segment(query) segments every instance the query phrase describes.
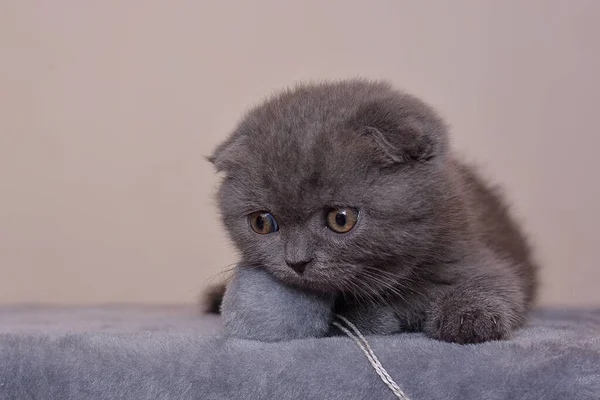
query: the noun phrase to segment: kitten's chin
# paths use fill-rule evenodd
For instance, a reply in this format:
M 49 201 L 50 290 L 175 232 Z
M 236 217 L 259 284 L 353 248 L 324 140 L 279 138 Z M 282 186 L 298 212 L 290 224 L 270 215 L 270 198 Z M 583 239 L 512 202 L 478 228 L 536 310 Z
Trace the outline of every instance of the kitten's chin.
M 331 294 L 332 293 L 339 293 L 342 291 L 339 285 L 322 281 L 316 281 L 305 279 L 300 282 L 294 285 L 300 288 L 318 292 Z
M 339 293 L 344 291 L 344 280 L 337 277 L 333 279 L 330 277 L 324 277 L 309 271 L 302 275 L 299 275 L 291 271 L 276 269 L 270 270 L 276 278 L 287 284 L 301 289 L 331 294 L 332 293 Z

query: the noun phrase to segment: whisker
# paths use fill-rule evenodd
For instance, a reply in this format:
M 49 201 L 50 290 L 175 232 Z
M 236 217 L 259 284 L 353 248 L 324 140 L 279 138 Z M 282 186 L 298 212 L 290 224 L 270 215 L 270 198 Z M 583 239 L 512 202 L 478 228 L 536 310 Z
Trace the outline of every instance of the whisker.
M 390 282 L 383 277 L 378 275 L 378 271 L 374 269 L 370 270 L 371 269 L 366 269 L 362 271 L 360 275 L 364 276 L 368 280 L 380 286 L 383 290 L 391 293 L 396 295 L 404 300 L 405 300 L 405 294 L 396 286 L 392 282 Z
M 212 283 L 215 279 L 220 278 L 227 274 L 232 274 L 225 277 L 222 281 L 227 281 L 231 276 L 237 267 L 238 267 L 239 263 L 235 263 L 229 264 L 224 267 L 224 269 L 210 276 L 204 280 L 204 283 Z M 259 268 L 259 266 L 250 264 L 244 264 L 244 268 L 253 269 Z

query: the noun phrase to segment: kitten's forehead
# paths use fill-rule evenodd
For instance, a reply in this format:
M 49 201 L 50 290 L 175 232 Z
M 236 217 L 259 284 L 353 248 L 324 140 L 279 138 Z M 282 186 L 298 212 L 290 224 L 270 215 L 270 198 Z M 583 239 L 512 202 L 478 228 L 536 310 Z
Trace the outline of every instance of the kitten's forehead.
M 330 136 L 313 136 L 314 141 L 303 141 L 296 138 L 289 140 L 271 140 L 263 146 L 249 146 L 256 157 L 248 166 L 248 183 L 255 186 L 253 190 L 261 203 L 278 212 L 309 213 L 328 205 L 348 203 L 356 203 L 362 176 L 357 169 L 358 160 L 352 148 L 352 143 L 346 142 L 335 133 Z
M 233 135 L 219 147 L 212 158 L 218 170 L 224 171 L 236 185 L 231 194 L 241 196 L 241 205 L 246 209 L 253 207 L 304 214 L 331 205 L 359 205 L 363 198 L 368 200 L 373 183 L 386 174 L 386 168 L 408 160 L 429 159 L 435 153 L 442 154 L 445 148 L 444 126 L 429 107 L 412 97 L 393 90 L 387 83 L 356 81 L 301 86 L 279 94 L 251 110 L 238 125 Z
M 263 196 L 262 202 L 271 204 L 272 208 L 307 210 L 321 208 L 327 203 L 355 202 L 354 198 L 361 171 L 365 169 L 365 143 L 348 129 L 347 122 L 361 102 L 356 99 L 357 91 L 346 88 L 347 92 L 341 92 L 325 87 L 318 90 L 313 88 L 291 92 L 264 104 L 250 113 L 240 125 L 239 130 L 244 136 L 245 157 L 248 161 L 244 168 L 248 174 L 247 183 L 255 185 Z

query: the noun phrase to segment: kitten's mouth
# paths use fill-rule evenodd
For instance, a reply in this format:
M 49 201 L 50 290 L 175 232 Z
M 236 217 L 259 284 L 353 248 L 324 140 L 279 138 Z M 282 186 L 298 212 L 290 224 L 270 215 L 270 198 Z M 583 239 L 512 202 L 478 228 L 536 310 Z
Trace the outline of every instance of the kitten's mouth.
M 341 291 L 340 287 L 331 283 L 322 281 L 306 279 L 300 279 L 298 285 L 304 288 L 321 292 L 328 293 L 336 293 Z
M 283 281 L 299 288 L 330 294 L 341 294 L 343 293 L 362 296 L 369 298 L 377 297 L 382 293 L 395 294 L 399 294 L 398 282 L 406 278 L 407 270 L 393 272 L 369 266 L 345 265 L 338 265 L 321 265 L 316 269 L 308 269 L 302 274 L 293 273 L 280 277 Z
M 341 273 L 334 276 L 329 275 L 325 276 L 314 271 L 307 270 L 304 274 L 287 274 L 281 279 L 286 282 L 302 289 L 312 290 L 324 293 L 339 293 L 351 290 L 350 275 L 347 270 L 341 278 Z

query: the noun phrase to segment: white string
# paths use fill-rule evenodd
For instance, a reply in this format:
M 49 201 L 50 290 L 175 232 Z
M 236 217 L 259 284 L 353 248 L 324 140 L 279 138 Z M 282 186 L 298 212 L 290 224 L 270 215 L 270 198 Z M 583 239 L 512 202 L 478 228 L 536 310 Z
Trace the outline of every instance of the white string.
M 409 400 L 406 395 L 394 381 L 382 365 L 365 338 L 355 325 L 342 316 L 336 315 L 337 318 L 348 326 L 354 333 L 349 330 L 337 322 L 331 323 L 336 326 L 356 342 L 359 347 L 367 357 L 376 372 L 382 380 L 390 389 L 394 393 L 396 397 L 402 400 Z
M 344 317 L 336 314 L 335 317 L 348 326 L 350 330 L 339 323 L 335 321 L 331 323 L 337 327 L 348 336 L 353 339 L 366 356 L 372 366 L 381 379 L 388 387 L 392 391 L 396 397 L 402 400 L 409 400 L 409 399 L 387 372 L 377 357 L 366 339 L 354 324 Z
M 342 320 L 345 323 L 351 328 L 364 345 L 370 356 L 377 364 L 381 369 L 385 376 L 389 381 L 393 382 L 393 379 L 389 375 L 382 365 L 372 349 L 366 339 L 355 325 L 347 319 L 341 315 L 337 315 L 338 319 Z

